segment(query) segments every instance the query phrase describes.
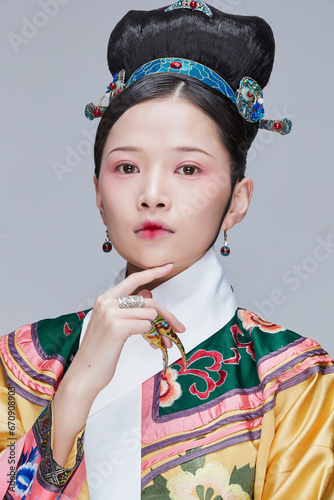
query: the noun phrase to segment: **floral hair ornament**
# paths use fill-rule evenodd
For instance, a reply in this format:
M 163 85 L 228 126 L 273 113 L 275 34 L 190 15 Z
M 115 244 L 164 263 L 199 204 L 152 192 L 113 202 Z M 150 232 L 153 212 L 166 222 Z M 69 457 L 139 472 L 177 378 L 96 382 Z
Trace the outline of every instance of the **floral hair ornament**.
M 200 2 L 188 0 L 180 0 L 171 5 L 167 8 L 166 7 L 165 12 L 173 11 L 174 10 L 184 8 L 190 9 L 194 11 L 198 11 L 202 12 L 210 17 L 213 15 L 211 9 L 204 2 Z
M 117 82 L 113 82 L 107 89 L 106 93 L 110 92 L 109 102 L 124 89 L 125 89 L 141 78 L 151 74 L 160 73 L 170 73 L 187 75 L 199 80 L 220 92 L 231 100 L 246 121 L 254 123 L 258 122 L 260 128 L 278 132 L 282 135 L 288 134 L 291 130 L 292 126 L 292 122 L 286 118 L 279 120 L 264 120 L 263 95 L 260 85 L 250 77 L 245 77 L 240 81 L 240 85 L 235 94 L 228 83 L 219 75 L 209 68 L 195 61 L 179 58 L 161 58 L 149 62 L 138 68 L 131 76 L 124 86 L 125 71 L 121 70 L 114 78 L 117 77 Z M 86 106 L 85 115 L 91 120 L 102 115 L 106 108 L 101 103 L 104 95 L 96 107 L 92 102 Z M 114 83 L 116 83 L 116 87 L 111 90 Z
M 259 122 L 259 128 L 278 132 L 282 135 L 288 134 L 291 130 L 292 126 L 292 122 L 286 118 L 279 120 L 267 120 L 263 118 L 265 113 L 263 105 L 264 102 L 262 89 L 258 83 L 253 79 L 249 77 L 243 77 L 237 90 L 236 95 L 237 105 L 239 113 L 241 114 L 246 121 L 256 123 L 254 122 Z
M 112 100 L 123 90 L 125 82 L 125 71 L 123 68 L 119 73 L 115 74 L 112 81 L 108 86 L 106 91 L 101 98 L 97 106 L 92 103 L 87 104 L 85 108 L 85 116 L 90 120 L 101 117 Z M 102 101 L 109 95 L 109 103 L 106 105 L 102 105 Z

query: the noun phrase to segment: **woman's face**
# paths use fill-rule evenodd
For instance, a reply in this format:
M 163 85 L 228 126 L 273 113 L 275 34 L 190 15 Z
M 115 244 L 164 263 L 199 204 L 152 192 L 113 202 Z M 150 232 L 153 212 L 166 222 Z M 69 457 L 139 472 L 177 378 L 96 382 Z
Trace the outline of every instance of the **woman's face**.
M 229 154 L 219 138 L 214 122 L 199 108 L 181 98 L 163 98 L 150 100 L 136 105 L 127 110 L 113 126 L 106 141 L 102 157 L 99 181 L 95 180 L 97 195 L 97 204 L 108 230 L 113 247 L 128 261 L 128 273 L 173 262 L 175 274 L 190 266 L 204 254 L 212 243 L 220 227 L 221 219 L 230 196 L 231 187 Z

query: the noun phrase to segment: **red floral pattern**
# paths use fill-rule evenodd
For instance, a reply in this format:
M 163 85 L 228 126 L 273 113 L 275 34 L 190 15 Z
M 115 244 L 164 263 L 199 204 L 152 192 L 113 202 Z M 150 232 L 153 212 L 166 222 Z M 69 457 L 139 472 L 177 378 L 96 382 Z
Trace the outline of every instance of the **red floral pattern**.
M 64 333 L 67 337 L 68 336 L 74 331 L 69 327 L 69 325 L 67 321 L 64 326 Z
M 73 331 L 73 329 L 71 329 L 68 322 L 67 321 L 64 325 L 63 332 L 66 336 L 69 336 Z M 85 313 L 81 311 L 76 313 L 80 320 L 83 320 L 85 317 Z
M 207 399 L 209 395 L 215 388 L 223 385 L 227 376 L 227 372 L 221 369 L 222 364 L 238 364 L 240 359 L 240 355 L 237 350 L 238 349 L 233 348 L 234 356 L 225 360 L 222 354 L 217 351 L 208 351 L 201 349 L 192 355 L 188 361 L 188 367 L 186 368 L 182 359 L 177 363 L 182 367 L 178 375 L 193 375 L 203 379 L 206 383 L 206 390 L 202 391 L 199 390 L 195 381 L 189 388 L 190 393 L 197 396 L 201 399 Z M 217 381 L 214 380 L 207 371 L 194 368 L 190 366 L 199 359 L 205 358 L 203 357 L 211 358 L 213 363 L 205 368 L 209 371 L 218 373 L 219 377 Z
M 85 314 L 83 311 L 79 311 L 81 312 L 77 312 L 77 314 L 80 320 L 84 319 L 86 315 Z
M 235 342 L 238 348 L 245 348 L 248 355 L 249 354 L 255 361 L 256 359 L 254 349 L 252 341 L 242 343 L 238 338 L 238 335 L 244 336 L 244 334 L 239 328 L 237 325 L 233 325 L 231 328 L 232 335 Z
M 238 316 L 242 323 L 243 328 L 250 331 L 255 327 L 258 327 L 261 331 L 274 334 L 285 330 L 285 328 L 270 322 L 264 320 L 254 313 L 249 311 L 242 310 L 238 310 Z

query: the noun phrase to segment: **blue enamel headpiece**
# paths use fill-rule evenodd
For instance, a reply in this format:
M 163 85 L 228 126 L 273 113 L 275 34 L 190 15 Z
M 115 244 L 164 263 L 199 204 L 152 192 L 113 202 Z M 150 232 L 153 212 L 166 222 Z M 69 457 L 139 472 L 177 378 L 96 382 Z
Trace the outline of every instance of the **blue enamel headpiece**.
M 123 69 L 113 77 L 113 80 L 107 88 L 106 95 L 109 94 L 109 104 L 122 90 L 127 88 L 139 79 L 152 74 L 161 73 L 184 74 L 196 79 L 219 91 L 231 100 L 245 120 L 252 123 L 258 123 L 260 128 L 278 132 L 282 135 L 288 134 L 291 130 L 292 122 L 286 118 L 279 120 L 268 120 L 264 119 L 263 94 L 261 87 L 255 80 L 249 77 L 244 77 L 240 82 L 240 86 L 235 93 L 226 81 L 215 72 L 202 64 L 191 60 L 179 58 L 164 58 L 151 61 L 138 68 L 125 84 L 125 72 Z M 101 104 L 105 96 L 103 95 L 98 105 L 91 103 L 86 106 L 85 111 L 86 117 L 91 120 L 102 115 L 107 108 Z
M 230 99 L 246 121 L 259 124 L 259 128 L 278 132 L 282 135 L 286 135 L 290 132 L 292 125 L 291 121 L 286 118 L 279 120 L 264 120 L 263 95 L 260 85 L 250 77 L 245 77 L 241 79 L 239 87 L 235 93 L 227 82 L 219 75 L 214 71 L 198 62 L 181 58 L 169 57 L 150 61 L 138 68 L 125 84 L 125 73 L 124 69 L 113 76 L 113 80 L 107 88 L 106 94 L 104 94 L 97 105 L 91 103 L 86 106 L 85 111 L 86 117 L 91 120 L 102 115 L 105 111 L 107 106 L 101 104 L 103 100 L 109 93 L 109 104 L 124 89 L 130 86 L 139 79 L 151 74 L 162 73 L 170 73 L 187 75 L 200 81 L 217 90 Z M 179 0 L 174 3 L 165 9 L 165 12 L 169 12 L 179 9 L 188 9 L 201 12 L 211 18 L 213 14 L 208 5 L 201 1 L 189 0 Z
M 176 2 L 167 8 L 166 7 L 165 12 L 173 11 L 174 10 L 184 8 L 190 9 L 194 11 L 198 11 L 202 12 L 207 15 L 207 16 L 212 17 L 212 12 L 208 5 L 207 6 L 204 2 L 200 2 L 192 0 L 181 0 Z
M 197 62 L 191 60 L 179 58 L 164 58 L 151 61 L 145 64 L 136 70 L 129 79 L 125 86 L 125 89 L 141 78 L 151 74 L 160 73 L 173 73 L 187 75 L 197 79 L 218 90 L 226 96 L 237 106 L 236 96 L 232 89 L 227 82 L 211 69 Z

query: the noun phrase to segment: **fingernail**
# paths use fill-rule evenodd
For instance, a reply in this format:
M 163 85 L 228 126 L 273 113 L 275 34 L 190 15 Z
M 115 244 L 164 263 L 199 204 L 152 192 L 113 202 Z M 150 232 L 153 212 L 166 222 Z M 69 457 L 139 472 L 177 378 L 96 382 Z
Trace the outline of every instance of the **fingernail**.
M 186 329 L 186 328 L 180 321 L 179 324 L 183 331 L 187 330 Z
M 160 267 L 167 267 L 165 268 L 169 267 L 172 267 L 173 265 L 173 263 L 168 263 L 170 264 L 166 264 Z

